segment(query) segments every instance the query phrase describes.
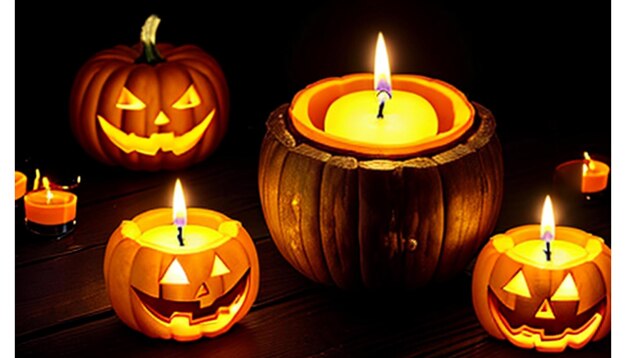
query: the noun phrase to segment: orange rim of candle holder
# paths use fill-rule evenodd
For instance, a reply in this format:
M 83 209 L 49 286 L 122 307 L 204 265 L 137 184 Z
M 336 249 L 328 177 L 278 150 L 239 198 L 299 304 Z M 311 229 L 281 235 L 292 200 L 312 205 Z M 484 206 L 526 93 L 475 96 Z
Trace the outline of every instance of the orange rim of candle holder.
M 17 200 L 21 198 L 26 193 L 27 183 L 27 179 L 26 175 L 18 171 L 15 171 L 15 200 Z
M 372 156 L 400 157 L 418 154 L 448 145 L 461 137 L 473 126 L 475 110 L 463 93 L 448 83 L 423 76 L 411 75 L 392 75 L 393 89 L 411 92 L 424 97 L 434 108 L 438 118 L 439 130 L 435 136 L 419 140 L 412 143 L 399 145 L 389 144 L 380 144 L 375 145 L 360 141 L 356 141 L 329 134 L 324 132 L 324 124 L 327 111 L 331 104 L 340 97 L 356 91 L 373 90 L 373 74 L 354 74 L 341 77 L 325 79 L 314 83 L 297 93 L 292 100 L 289 110 L 292 125 L 301 135 L 321 145 L 349 152 Z
M 137 241 L 140 241 L 142 233 L 159 226 L 173 225 L 172 212 L 172 208 L 157 208 L 139 214 L 130 220 L 122 222 L 122 232 L 124 237 Z M 238 222 L 218 212 L 212 210 L 200 208 L 187 208 L 187 225 L 194 225 L 203 226 L 217 231 L 223 235 L 222 240 L 237 236 L 237 232 L 232 230 L 232 224 Z M 213 248 L 223 241 L 215 241 L 193 248 L 186 246 L 181 246 L 174 249 L 166 247 L 158 247 L 158 251 L 174 254 L 179 254 L 183 253 L 188 254 L 205 251 Z M 141 246 L 152 246 L 143 242 Z M 172 239 L 177 240 L 174 236 Z
M 602 238 L 589 233 L 577 228 L 566 226 L 555 226 L 555 241 L 565 241 L 579 246 L 587 252 L 587 255 L 576 260 L 563 265 L 555 266 L 539 264 L 524 257 L 517 255 L 509 250 L 516 246 L 526 241 L 539 239 L 540 225 L 534 224 L 530 224 L 513 228 L 508 230 L 503 234 L 495 235 L 490 239 L 494 241 L 494 246 L 501 252 L 506 252 L 513 260 L 530 266 L 548 270 L 558 270 L 571 268 L 592 261 L 602 252 L 602 248 L 605 244 Z
M 67 192 L 52 190 L 56 199 L 60 198 L 64 201 L 61 203 L 54 203 L 46 204 L 34 201 L 30 199 L 31 194 L 45 193 L 45 190 L 40 190 L 38 191 L 30 193 L 24 197 L 25 212 L 27 220 L 38 224 L 47 225 L 59 225 L 67 223 L 75 219 L 76 217 L 76 211 L 77 195 Z

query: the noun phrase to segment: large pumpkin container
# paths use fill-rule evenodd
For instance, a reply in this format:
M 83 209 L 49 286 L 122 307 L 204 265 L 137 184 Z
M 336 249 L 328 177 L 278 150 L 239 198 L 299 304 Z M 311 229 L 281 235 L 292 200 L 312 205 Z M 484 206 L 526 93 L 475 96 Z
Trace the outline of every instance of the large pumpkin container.
M 152 14 L 142 28 L 141 44 L 135 47 L 119 46 L 101 52 L 92 57 L 80 70 L 74 82 L 71 95 L 70 112 L 71 127 L 78 142 L 90 155 L 102 162 L 112 165 L 121 165 L 129 169 L 142 170 L 181 169 L 204 159 L 215 150 L 226 132 L 228 115 L 228 91 L 225 77 L 217 62 L 200 48 L 190 45 L 177 47 L 167 44 L 156 44 L 155 39 L 159 18 Z
M 290 105 L 283 105 L 270 114 L 260 154 L 258 181 L 263 212 L 271 235 L 282 256 L 299 272 L 314 281 L 347 289 L 392 287 L 411 290 L 431 282 L 450 279 L 464 269 L 484 243 L 495 226 L 501 204 L 503 188 L 503 168 L 500 144 L 495 133 L 495 120 L 490 111 L 476 103 L 470 103 L 461 92 L 446 83 L 419 76 L 393 76 L 395 88 L 416 91 L 432 104 L 439 118 L 439 133 L 425 144 L 415 147 L 369 152 L 349 143 L 339 143 L 324 133 L 324 116 L 331 102 L 348 92 L 371 88 L 372 75 L 353 75 L 318 82 L 298 93 Z

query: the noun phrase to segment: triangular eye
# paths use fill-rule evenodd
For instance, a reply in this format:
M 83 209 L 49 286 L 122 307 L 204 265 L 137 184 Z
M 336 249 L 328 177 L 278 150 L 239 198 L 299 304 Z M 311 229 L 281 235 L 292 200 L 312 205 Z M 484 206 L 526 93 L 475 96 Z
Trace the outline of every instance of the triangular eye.
M 227 274 L 231 272 L 230 271 L 223 261 L 220 258 L 217 254 L 216 254 L 211 274 L 211 277 L 214 277 Z
M 124 87 L 123 87 L 120 95 L 116 104 L 116 108 L 127 110 L 140 110 L 145 109 L 146 105 L 130 91 Z
M 189 284 L 189 281 L 185 272 L 183 268 L 177 259 L 174 259 L 163 276 L 160 281 L 161 284 L 169 284 L 180 285 Z
M 527 284 L 521 268 L 518 272 L 503 288 L 504 291 L 528 298 L 532 298 Z
M 200 98 L 193 84 L 192 84 L 178 100 L 174 103 L 172 107 L 176 109 L 185 109 L 192 108 L 198 106 L 201 102 Z
M 579 301 L 579 294 L 571 273 L 569 273 L 563 281 L 559 287 L 553 295 L 551 299 L 553 301 Z

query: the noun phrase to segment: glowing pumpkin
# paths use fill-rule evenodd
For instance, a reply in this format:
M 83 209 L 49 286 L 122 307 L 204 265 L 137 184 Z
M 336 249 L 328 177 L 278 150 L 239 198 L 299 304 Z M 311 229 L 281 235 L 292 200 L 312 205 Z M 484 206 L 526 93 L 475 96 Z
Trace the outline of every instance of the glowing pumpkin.
M 170 224 L 172 220 L 172 209 L 157 209 L 139 215 L 131 221 L 124 221 L 111 237 L 106 249 L 104 261 L 104 272 L 106 287 L 113 308 L 121 320 L 132 328 L 150 337 L 186 341 L 198 339 L 203 336 L 214 337 L 227 331 L 249 311 L 257 295 L 259 283 L 259 264 L 254 244 L 241 224 L 221 214 L 208 210 L 190 208 L 188 212 L 188 224 L 205 226 L 215 230 L 210 240 L 204 240 L 178 247 L 176 236 L 171 237 L 173 245 L 167 245 L 147 238 L 151 229 Z
M 557 227 L 554 244 L 561 243 L 552 249 L 553 258 L 547 262 L 542 250 L 543 244 L 538 238 L 538 225 L 529 225 L 510 230 L 504 234 L 494 236 L 480 253 L 474 269 L 472 287 L 473 304 L 480 323 L 494 337 L 508 340 L 515 345 L 524 348 L 535 348 L 539 351 L 562 352 L 566 347 L 581 348 L 592 340 L 597 341 L 606 336 L 610 330 L 611 300 L 611 250 L 604 244 L 602 239 L 574 228 Z
M 228 110 L 228 91 L 224 75 L 216 61 L 196 46 L 188 45 L 179 47 L 163 44 L 155 45 L 155 36 L 159 18 L 153 15 L 146 22 L 142 30 L 141 45 L 134 48 L 120 46 L 98 53 L 83 66 L 75 79 L 71 96 L 70 110 L 71 126 L 78 141 L 85 150 L 96 159 L 111 165 L 119 164 L 130 169 L 141 170 L 180 169 L 196 163 L 204 159 L 217 148 L 226 131 Z

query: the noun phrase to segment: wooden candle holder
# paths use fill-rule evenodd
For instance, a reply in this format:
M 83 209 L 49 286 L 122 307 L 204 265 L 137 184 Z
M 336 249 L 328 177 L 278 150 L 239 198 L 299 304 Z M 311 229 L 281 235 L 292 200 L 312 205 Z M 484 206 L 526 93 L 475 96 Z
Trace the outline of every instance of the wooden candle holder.
M 292 126 L 287 104 L 277 107 L 266 122 L 267 130 L 261 149 L 258 178 L 262 208 L 271 235 L 283 257 L 296 269 L 311 280 L 345 289 L 394 287 L 404 289 L 421 287 L 430 282 L 449 279 L 463 270 L 494 229 L 501 205 L 503 189 L 503 171 L 501 147 L 495 132 L 495 120 L 490 111 L 475 102 L 476 116 L 474 125 L 461 137 L 448 145 L 403 158 L 369 158 L 323 146 L 300 135 Z

